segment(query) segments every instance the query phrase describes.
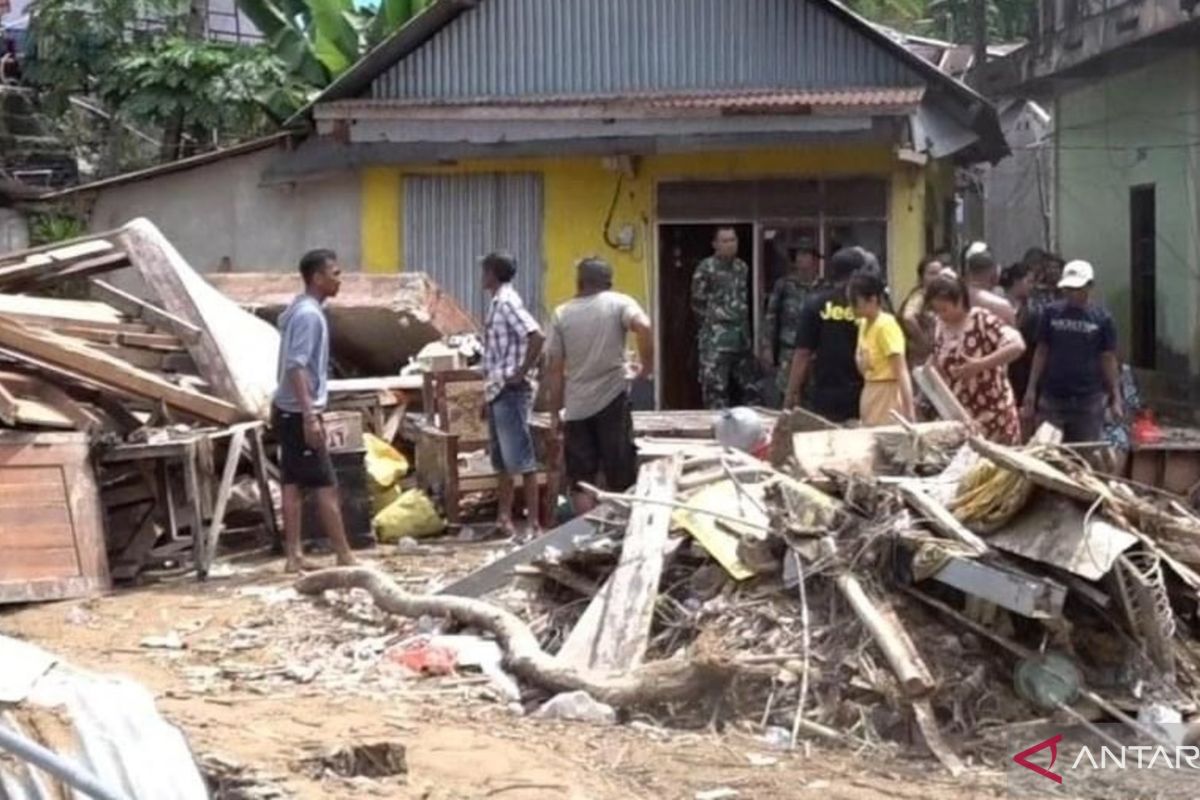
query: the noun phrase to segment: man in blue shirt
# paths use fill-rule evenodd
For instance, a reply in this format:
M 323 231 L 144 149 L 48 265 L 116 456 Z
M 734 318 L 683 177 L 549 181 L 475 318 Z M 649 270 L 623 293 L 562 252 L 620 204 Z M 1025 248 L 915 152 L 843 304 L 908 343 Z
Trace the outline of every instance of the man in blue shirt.
M 1108 312 L 1090 301 L 1095 273 L 1090 263 L 1077 260 L 1065 265 L 1058 286 L 1064 298 L 1046 307 L 1040 320 L 1036 349 L 1022 409 L 1022 414 L 1031 420 L 1035 415 L 1061 429 L 1066 442 L 1102 442 L 1106 409 L 1118 420 L 1125 415 L 1120 387 L 1115 325 Z
M 272 406 L 272 427 L 280 443 L 285 537 L 286 571 L 292 573 L 308 568 L 301 555 L 301 529 L 303 494 L 307 489 L 315 492 L 322 525 L 336 552 L 338 565 L 347 566 L 355 563 L 349 548 L 340 509 L 335 475 L 327 446 L 321 415 L 328 402 L 329 329 L 322 304 L 339 292 L 341 271 L 336 255 L 330 250 L 313 250 L 303 256 L 299 266 L 306 290 L 296 297 L 280 317 L 281 343 L 278 367 L 278 385 Z

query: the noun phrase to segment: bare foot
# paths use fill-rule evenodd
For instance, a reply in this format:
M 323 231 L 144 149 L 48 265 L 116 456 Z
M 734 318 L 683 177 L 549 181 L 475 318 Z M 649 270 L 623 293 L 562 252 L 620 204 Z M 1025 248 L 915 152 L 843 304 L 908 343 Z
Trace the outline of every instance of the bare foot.
M 336 562 L 339 567 L 350 567 L 357 566 L 358 562 L 353 555 L 349 553 L 337 555 Z
M 284 570 L 285 574 L 298 574 L 304 572 L 312 572 L 321 569 L 321 567 L 305 559 L 299 559 L 295 560 L 287 560 Z

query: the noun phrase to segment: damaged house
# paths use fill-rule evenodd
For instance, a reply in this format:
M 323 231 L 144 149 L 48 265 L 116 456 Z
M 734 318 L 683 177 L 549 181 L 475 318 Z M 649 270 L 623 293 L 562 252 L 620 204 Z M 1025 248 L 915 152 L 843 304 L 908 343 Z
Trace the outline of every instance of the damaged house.
M 476 313 L 483 309 L 474 260 L 491 249 L 508 248 L 526 267 L 517 278 L 527 302 L 544 313 L 573 293 L 572 263 L 594 253 L 614 262 L 618 286 L 655 311 L 663 351 L 683 354 L 659 366 L 658 403 L 671 409 L 697 406 L 694 322 L 678 297 L 688 288 L 692 267 L 708 252 L 714 223 L 736 225 L 744 259 L 754 267 L 754 308 L 761 310 L 770 284 L 803 239 L 814 239 L 825 253 L 851 242 L 878 251 L 899 293 L 911 287 L 920 255 L 947 242 L 953 211 L 953 166 L 1003 158 L 1007 151 L 994 111 L 984 99 L 837 3 L 814 0 L 603 2 L 599 0 L 442 0 L 426 10 L 335 82 L 295 123 L 302 132 L 292 141 L 261 142 L 229 155 L 73 190 L 97 229 L 149 215 L 199 270 L 289 270 L 307 246 L 335 247 L 347 264 L 373 272 L 424 271 Z
M 1080 0 L 1041 0 L 1035 40 L 1005 59 L 992 63 L 980 86 L 989 95 L 1035 99 L 1054 118 L 1054 131 L 1034 141 L 1013 142 L 1013 148 L 1039 157 L 1048 190 L 1050 241 L 1067 258 L 1085 258 L 1096 267 L 1098 293 L 1113 313 L 1122 339 L 1123 357 L 1134 366 L 1154 406 L 1191 417 L 1200 388 L 1194 377 L 1200 365 L 1197 276 L 1200 265 L 1200 226 L 1196 212 L 1200 193 L 1200 19 L 1195 4 L 1155 0 L 1098 5 Z

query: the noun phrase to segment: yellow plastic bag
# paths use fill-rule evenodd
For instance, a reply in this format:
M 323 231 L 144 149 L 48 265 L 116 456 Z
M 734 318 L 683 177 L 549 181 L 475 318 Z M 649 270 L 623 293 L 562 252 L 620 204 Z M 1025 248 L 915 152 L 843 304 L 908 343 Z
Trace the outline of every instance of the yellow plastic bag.
M 373 524 L 377 540 L 382 543 L 394 543 L 405 537 L 419 538 L 431 536 L 441 533 L 445 528 L 445 522 L 439 515 L 432 501 L 422 490 L 411 489 L 404 492 L 374 517 Z
M 366 449 L 366 467 L 370 483 L 370 490 L 373 503 L 373 512 L 379 513 L 399 497 L 399 485 L 409 468 L 408 462 L 402 454 L 381 438 L 365 432 L 363 436 Z

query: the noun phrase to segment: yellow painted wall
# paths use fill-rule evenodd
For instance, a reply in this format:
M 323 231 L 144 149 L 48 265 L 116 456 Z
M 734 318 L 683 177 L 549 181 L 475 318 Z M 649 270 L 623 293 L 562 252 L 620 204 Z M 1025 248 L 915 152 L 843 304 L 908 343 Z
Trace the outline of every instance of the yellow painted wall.
M 631 252 L 613 249 L 604 242 L 603 227 L 617 185 L 618 173 L 605 169 L 600 156 L 472 162 L 445 167 L 413 169 L 374 167 L 363 172 L 363 260 L 367 270 L 386 269 L 388 264 L 402 264 L 400 198 L 403 173 L 440 174 L 518 171 L 537 172 L 543 175 L 544 207 L 544 254 L 547 264 L 543 301 L 549 309 L 574 294 L 573 263 L 587 254 L 603 256 L 614 265 L 617 289 L 630 294 L 649 307 L 655 271 L 655 185 L 661 181 L 681 179 L 733 179 L 868 175 L 889 176 L 891 185 L 888 232 L 889 262 L 895 281 L 894 296 L 903 296 L 914 283 L 915 266 L 924 251 L 926 170 L 898 162 L 887 147 L 855 146 L 720 152 L 648 156 L 639 159 L 636 176 L 623 179 L 610 226 L 613 233 L 623 224 L 635 225 L 638 243 Z
M 371 273 L 389 273 L 402 269 L 403 206 L 402 176 L 400 170 L 384 167 L 369 167 L 362 172 L 361 250 L 363 271 Z

